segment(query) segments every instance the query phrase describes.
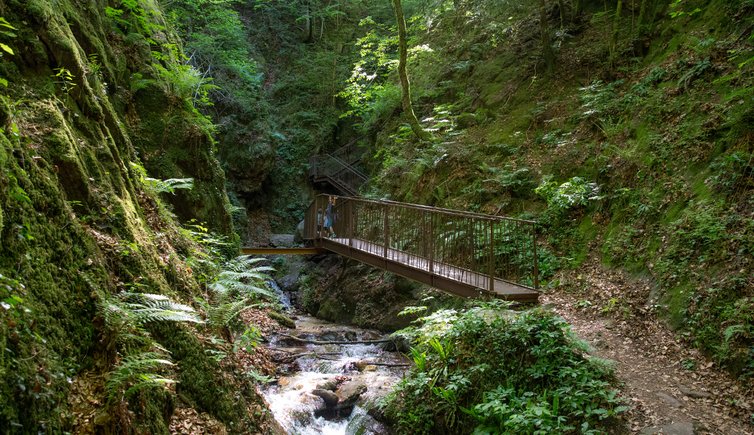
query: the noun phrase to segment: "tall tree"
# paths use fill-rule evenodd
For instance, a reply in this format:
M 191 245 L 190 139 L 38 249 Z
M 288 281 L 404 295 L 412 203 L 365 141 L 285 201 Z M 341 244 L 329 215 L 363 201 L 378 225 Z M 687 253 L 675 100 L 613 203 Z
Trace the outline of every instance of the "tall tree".
M 415 135 L 422 140 L 430 140 L 431 136 L 427 131 L 423 129 L 416 116 L 411 103 L 411 97 L 410 84 L 407 71 L 407 45 L 406 24 L 402 6 L 401 0 L 393 0 L 399 35 L 399 65 L 398 70 L 402 88 L 402 106 L 411 128 Z
M 552 72 L 555 65 L 555 54 L 553 50 L 550 35 L 550 31 L 545 0 L 540 0 L 540 34 L 544 61 L 548 72 Z

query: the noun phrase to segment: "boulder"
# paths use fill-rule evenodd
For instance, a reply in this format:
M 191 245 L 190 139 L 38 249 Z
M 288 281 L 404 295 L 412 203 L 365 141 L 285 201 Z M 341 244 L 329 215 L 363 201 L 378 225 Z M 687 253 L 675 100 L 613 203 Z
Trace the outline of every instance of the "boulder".
M 348 404 L 352 405 L 356 403 L 362 394 L 367 391 L 367 386 L 361 382 L 357 381 L 349 381 L 340 386 L 340 387 L 336 392 L 340 400 L 340 404 Z
M 293 236 L 293 243 L 296 244 L 302 244 L 304 241 L 304 235 L 305 223 L 303 219 L 302 221 L 300 221 L 296 228 L 295 234 Z
M 325 389 L 313 389 L 312 394 L 321 398 L 322 398 L 327 408 L 333 408 L 338 404 L 339 400 L 338 396 L 332 391 Z
M 336 391 L 338 386 L 338 382 L 336 380 L 332 379 L 317 385 L 316 388 L 319 389 L 327 390 L 332 392 Z

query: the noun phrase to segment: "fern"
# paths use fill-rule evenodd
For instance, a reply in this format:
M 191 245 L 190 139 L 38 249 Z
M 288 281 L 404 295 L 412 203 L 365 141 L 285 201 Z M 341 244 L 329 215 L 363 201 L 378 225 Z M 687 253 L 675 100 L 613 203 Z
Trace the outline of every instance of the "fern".
M 246 309 L 256 306 L 255 304 L 251 304 L 247 298 L 218 303 L 213 305 L 211 305 L 205 301 L 204 308 L 207 314 L 207 322 L 212 326 L 218 329 L 231 328 L 240 313 Z
M 143 293 L 136 293 L 126 292 L 120 296 L 127 303 L 123 306 L 132 313 L 138 324 L 143 324 L 158 321 L 169 321 L 199 323 L 203 323 L 192 307 L 172 301 L 167 297 L 162 295 Z
M 166 193 L 175 194 L 175 191 L 184 189 L 189 190 L 193 189 L 194 185 L 194 178 L 172 178 L 163 180 L 147 177 L 143 179 L 147 186 L 157 193 Z
M 166 321 L 200 323 L 204 323 L 197 315 L 194 309 L 186 305 L 174 302 L 166 296 L 146 293 L 125 292 L 115 297 L 104 297 L 100 307 L 100 312 L 103 317 L 107 331 L 109 340 L 108 348 L 112 351 L 115 345 L 126 352 L 130 352 L 154 346 L 155 344 L 143 326 L 148 323 L 158 321 Z
M 161 354 L 154 352 L 145 352 L 138 354 L 127 356 L 121 360 L 113 371 L 109 375 L 106 384 L 106 388 L 107 396 L 110 401 L 116 401 L 121 399 L 125 396 L 131 395 L 139 391 L 152 388 L 164 388 L 171 384 L 177 382 L 155 372 L 162 367 L 171 367 L 175 364 Z
M 225 270 L 218 274 L 212 283 L 208 284 L 208 288 L 211 292 L 211 297 L 209 301 L 197 297 L 196 301 L 206 313 L 207 321 L 211 327 L 221 330 L 229 336 L 231 330 L 236 329 L 236 321 L 241 312 L 258 304 L 254 303 L 261 298 L 276 300 L 276 294 L 270 290 L 266 282 L 271 278 L 265 273 L 275 270 L 271 267 L 258 265 L 264 259 L 240 256 L 224 265 Z

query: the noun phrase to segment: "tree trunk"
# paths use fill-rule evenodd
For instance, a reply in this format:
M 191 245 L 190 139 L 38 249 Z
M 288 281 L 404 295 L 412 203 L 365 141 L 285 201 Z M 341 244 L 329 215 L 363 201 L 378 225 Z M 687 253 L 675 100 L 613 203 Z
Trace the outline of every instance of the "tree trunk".
M 580 14 L 581 10 L 580 0 L 572 0 L 572 6 L 571 4 L 572 10 L 572 21 L 575 21 L 576 17 Z
M 621 18 L 622 10 L 622 0 L 618 0 L 615 14 L 612 32 L 609 45 L 610 51 L 610 59 L 611 63 L 615 60 L 616 56 L 619 28 L 619 23 Z
M 544 61 L 548 72 L 552 72 L 554 68 L 555 58 L 550 37 L 545 0 L 540 0 L 540 25 L 541 41 Z
M 646 6 L 647 0 L 642 0 L 641 2 L 638 19 L 637 20 L 637 31 L 639 36 L 642 36 L 643 34 L 644 21 L 646 17 Z
M 398 70 L 402 88 L 402 106 L 411 128 L 415 135 L 422 140 L 431 140 L 430 134 L 422 128 L 416 116 L 412 106 L 411 99 L 410 84 L 407 71 L 407 47 L 406 24 L 401 3 L 401 0 L 393 0 L 399 35 L 399 65 Z
M 313 13 L 312 9 L 311 0 L 307 4 L 306 26 L 307 30 L 307 35 L 305 43 L 314 43 L 314 38 L 313 34 L 314 20 L 311 13 Z

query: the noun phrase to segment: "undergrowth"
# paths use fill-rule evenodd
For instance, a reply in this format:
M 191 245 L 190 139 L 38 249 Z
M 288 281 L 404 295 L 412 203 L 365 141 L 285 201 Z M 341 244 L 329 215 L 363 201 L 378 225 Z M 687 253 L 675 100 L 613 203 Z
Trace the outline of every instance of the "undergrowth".
M 418 320 L 418 326 L 397 332 L 410 338 L 414 346 L 411 351 L 414 366 L 386 400 L 386 413 L 395 420 L 400 433 L 601 433 L 613 418 L 626 410 L 613 386 L 612 369 L 608 362 L 589 356 L 585 344 L 575 338 L 564 320 L 542 309 L 519 312 L 510 311 L 501 303 L 490 303 L 463 311 L 441 310 Z

